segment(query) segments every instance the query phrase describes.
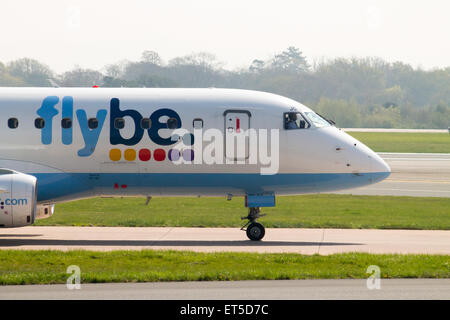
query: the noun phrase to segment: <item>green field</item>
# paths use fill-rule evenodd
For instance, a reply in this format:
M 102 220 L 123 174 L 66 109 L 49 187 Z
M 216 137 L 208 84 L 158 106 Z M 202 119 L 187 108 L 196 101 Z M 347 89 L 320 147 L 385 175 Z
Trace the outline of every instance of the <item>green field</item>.
M 328 256 L 289 254 L 223 253 L 200 253 L 181 251 L 155 251 L 151 250 L 102 252 L 84 251 L 45 251 L 1 250 L 0 255 L 0 285 L 66 283 L 68 276 L 66 272 L 68 266 L 75 265 L 81 267 L 81 283 L 119 282 L 189 281 L 236 280 L 301 279 L 367 278 L 366 270 L 369 265 L 380 266 L 382 278 L 450 278 L 450 261 L 448 256 L 442 255 L 375 255 L 359 253 L 351 254 L 337 254 Z
M 375 196 L 330 195 L 317 195 L 285 196 L 277 197 L 277 206 L 273 208 L 263 208 L 262 212 L 268 215 L 259 220 L 267 227 L 322 228 L 374 228 L 387 229 L 391 228 L 412 229 L 450 229 L 450 198 Z M 144 198 L 96 198 L 65 203 L 57 205 L 54 216 L 48 219 L 36 221 L 36 225 L 87 226 L 119 226 L 138 227 L 160 226 L 183 227 L 240 227 L 243 223 L 239 218 L 247 214 L 244 204 L 243 198 L 234 198 L 230 202 L 224 198 L 166 197 L 154 197 L 146 207 Z
M 348 132 L 348 133 L 365 144 L 376 152 L 388 152 L 411 153 L 450 153 L 450 134 L 446 133 L 396 133 L 374 132 Z

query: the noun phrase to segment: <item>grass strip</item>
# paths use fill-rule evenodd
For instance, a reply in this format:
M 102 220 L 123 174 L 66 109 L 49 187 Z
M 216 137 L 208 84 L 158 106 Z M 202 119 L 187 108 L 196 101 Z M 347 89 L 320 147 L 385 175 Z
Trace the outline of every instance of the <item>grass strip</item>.
M 401 133 L 379 132 L 347 132 L 351 135 L 372 149 L 377 152 L 387 152 L 410 153 L 450 153 L 450 134 L 446 133 Z
M 433 229 L 450 230 L 450 198 L 424 197 L 368 196 L 321 194 L 316 195 L 286 196 L 277 197 L 277 207 L 262 209 L 268 215 L 260 220 L 266 227 L 319 228 L 362 228 L 385 229 Z M 115 226 L 138 227 L 164 226 L 177 227 L 240 227 L 242 223 L 240 217 L 247 215 L 243 198 L 235 198 L 231 201 L 227 201 L 223 198 L 167 197 L 154 197 L 148 206 L 145 205 L 145 198 L 95 198 L 65 203 L 56 205 L 55 215 L 51 218 L 37 221 L 35 225 L 78 226 Z
M 69 275 L 66 271 L 68 266 L 75 265 L 81 267 L 81 283 L 131 282 L 180 281 L 264 280 L 285 279 L 362 279 L 370 276 L 366 272 L 369 265 L 380 266 L 381 278 L 450 278 L 450 257 L 445 255 L 412 255 L 349 253 L 324 256 L 316 255 L 237 253 L 230 252 L 216 253 L 200 253 L 184 251 L 158 251 L 154 250 L 99 252 L 78 250 L 65 252 L 53 250 L 34 251 L 16 250 L 1 250 L 0 255 L 0 285 L 47 284 L 65 283 Z

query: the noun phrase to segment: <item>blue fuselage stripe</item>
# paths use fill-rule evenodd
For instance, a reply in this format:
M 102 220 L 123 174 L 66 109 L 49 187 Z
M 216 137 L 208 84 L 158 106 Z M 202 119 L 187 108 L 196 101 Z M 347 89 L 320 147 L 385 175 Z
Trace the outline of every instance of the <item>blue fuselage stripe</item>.
M 359 187 L 380 181 L 389 176 L 389 172 L 355 174 L 349 173 L 318 173 L 312 174 L 306 173 L 266 175 L 254 174 L 222 173 L 149 173 L 145 174 L 125 173 L 32 173 L 38 180 L 38 201 L 54 201 L 67 200 L 98 195 L 120 194 L 127 195 L 176 195 L 180 194 L 193 195 L 223 195 L 228 193 L 239 194 L 251 194 L 265 192 L 273 192 L 278 195 L 285 194 L 296 194 L 322 192 Z

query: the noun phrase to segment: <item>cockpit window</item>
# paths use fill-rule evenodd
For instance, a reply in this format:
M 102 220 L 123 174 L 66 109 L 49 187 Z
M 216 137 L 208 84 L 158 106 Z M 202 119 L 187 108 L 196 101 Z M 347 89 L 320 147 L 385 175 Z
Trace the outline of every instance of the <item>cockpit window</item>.
M 286 130 L 301 129 L 306 129 L 310 127 L 310 123 L 305 119 L 301 113 L 297 112 L 286 112 L 288 113 L 284 113 L 284 127 Z
M 305 116 L 317 127 L 326 127 L 331 126 L 331 123 L 327 120 L 315 113 L 315 112 L 310 111 L 308 112 L 304 112 Z

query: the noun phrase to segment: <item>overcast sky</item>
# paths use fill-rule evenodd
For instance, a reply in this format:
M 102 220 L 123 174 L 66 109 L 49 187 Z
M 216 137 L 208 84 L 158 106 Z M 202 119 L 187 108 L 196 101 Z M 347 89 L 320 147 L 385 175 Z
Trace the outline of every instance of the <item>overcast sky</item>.
M 215 53 L 228 69 L 247 67 L 254 58 L 266 59 L 290 46 L 297 46 L 306 55 L 310 63 L 322 58 L 377 56 L 390 61 L 401 61 L 425 68 L 450 66 L 450 1 L 446 0 L 339 0 L 316 0 L 312 1 L 288 0 L 163 0 L 159 1 L 145 0 L 114 1 L 110 0 L 45 0 L 33 1 L 15 0 L 0 0 L 0 61 L 5 62 L 22 57 L 33 57 L 45 63 L 58 72 L 66 71 L 76 66 L 99 69 L 106 65 L 123 59 L 138 60 L 143 50 L 156 50 L 166 61 L 174 57 L 200 51 Z

